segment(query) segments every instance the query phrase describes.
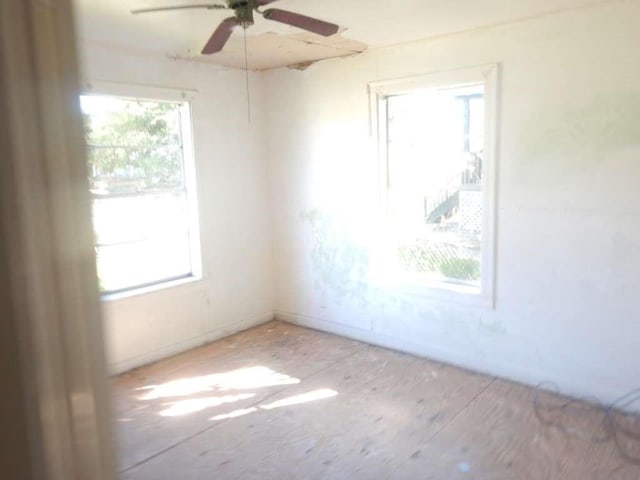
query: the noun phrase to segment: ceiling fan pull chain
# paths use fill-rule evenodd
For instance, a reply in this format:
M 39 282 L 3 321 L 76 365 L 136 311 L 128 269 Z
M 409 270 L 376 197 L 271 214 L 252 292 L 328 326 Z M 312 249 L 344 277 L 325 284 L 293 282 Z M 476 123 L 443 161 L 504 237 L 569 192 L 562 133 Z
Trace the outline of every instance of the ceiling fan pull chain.
M 251 113 L 250 90 L 250 84 L 248 64 L 248 60 L 247 37 L 246 28 L 247 27 L 243 28 L 244 36 L 244 43 L 245 65 L 246 87 L 247 98 L 248 118 L 249 123 L 251 123 Z

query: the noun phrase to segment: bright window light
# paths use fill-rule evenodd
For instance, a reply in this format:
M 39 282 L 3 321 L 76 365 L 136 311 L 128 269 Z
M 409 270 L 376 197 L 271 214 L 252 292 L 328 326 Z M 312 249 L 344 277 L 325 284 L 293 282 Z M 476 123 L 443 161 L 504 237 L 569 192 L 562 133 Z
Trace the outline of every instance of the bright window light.
M 484 87 L 479 85 L 473 87 L 453 88 L 419 91 L 385 98 L 388 172 L 388 205 L 390 216 L 396 227 L 399 266 L 409 274 L 423 277 L 426 281 L 458 283 L 480 288 L 482 232 L 482 172 L 484 141 Z
M 93 220 L 99 281 L 102 293 L 115 293 L 195 276 L 199 270 L 198 233 L 194 214 L 195 196 L 189 177 L 193 170 L 189 104 L 185 102 L 151 100 L 95 95 L 84 95 L 80 99 L 85 121 L 89 168 L 90 185 L 93 201 Z
M 384 237 L 381 241 L 373 276 L 383 283 L 397 286 L 407 292 L 492 306 L 494 280 L 496 139 L 497 123 L 496 111 L 499 69 L 498 64 L 481 66 L 433 73 L 411 78 L 376 82 L 369 84 L 372 116 L 372 132 L 377 135 L 381 200 L 385 221 Z

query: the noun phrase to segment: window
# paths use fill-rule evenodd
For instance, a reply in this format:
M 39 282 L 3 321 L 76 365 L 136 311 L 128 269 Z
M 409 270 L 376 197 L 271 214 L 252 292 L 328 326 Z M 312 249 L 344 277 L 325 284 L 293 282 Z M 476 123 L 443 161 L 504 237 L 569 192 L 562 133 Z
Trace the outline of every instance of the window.
M 193 171 L 189 103 L 182 101 L 169 101 L 101 95 L 83 95 L 80 100 L 85 119 L 91 193 L 93 198 L 93 220 L 99 281 L 102 293 L 115 293 L 198 276 L 199 263 L 198 232 L 194 206 Z
M 495 163 L 493 147 L 495 86 L 496 67 L 488 67 L 433 75 L 415 79 L 377 83 L 371 85 L 379 144 L 383 198 L 389 226 L 391 248 L 395 271 L 407 285 L 435 288 L 461 294 L 478 296 L 493 301 L 493 218 L 494 198 L 493 191 Z

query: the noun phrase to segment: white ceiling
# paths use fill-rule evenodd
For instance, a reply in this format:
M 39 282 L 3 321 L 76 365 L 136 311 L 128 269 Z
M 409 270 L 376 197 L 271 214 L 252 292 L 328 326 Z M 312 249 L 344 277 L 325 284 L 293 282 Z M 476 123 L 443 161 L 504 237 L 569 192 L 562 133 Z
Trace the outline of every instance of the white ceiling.
M 339 24 L 345 29 L 342 33 L 329 39 L 257 17 L 256 22 L 247 32 L 250 68 L 258 70 L 274 68 L 327 58 L 346 55 L 369 48 L 387 46 L 521 19 L 592 4 L 604 3 L 608 0 L 281 0 L 271 6 L 301 13 Z M 187 10 L 131 16 L 130 9 L 137 8 L 207 2 L 198 0 L 75 0 L 77 8 L 76 14 L 81 37 L 90 42 L 162 53 L 174 57 L 194 57 L 199 60 L 232 67 L 244 67 L 243 30 L 238 29 L 222 52 L 209 56 L 202 56 L 198 53 L 218 23 L 230 15 L 231 11 L 199 10 Z

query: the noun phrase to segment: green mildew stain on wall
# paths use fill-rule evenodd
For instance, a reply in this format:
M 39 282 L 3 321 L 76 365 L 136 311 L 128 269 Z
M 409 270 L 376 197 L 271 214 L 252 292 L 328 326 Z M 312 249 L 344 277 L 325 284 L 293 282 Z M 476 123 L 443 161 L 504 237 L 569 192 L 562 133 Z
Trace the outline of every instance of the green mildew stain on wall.
M 640 95 L 636 94 L 612 97 L 602 96 L 586 105 L 559 112 L 548 111 L 528 123 L 527 134 L 521 139 L 524 156 L 528 159 L 534 159 L 542 156 L 579 150 L 587 150 L 597 154 L 614 149 L 640 145 Z
M 468 319 L 461 320 L 459 315 L 452 318 L 441 310 L 441 305 L 435 305 L 425 298 L 414 297 L 410 298 L 391 291 L 371 280 L 371 272 L 373 265 L 372 251 L 367 248 L 366 242 L 357 241 L 348 220 L 319 209 L 314 209 L 300 213 L 300 220 L 310 229 L 311 237 L 310 259 L 316 287 L 319 293 L 335 304 L 357 304 L 362 308 L 377 312 L 395 312 L 406 318 L 415 318 L 425 322 L 442 324 L 453 333 L 465 329 L 474 328 L 474 323 Z M 477 323 L 477 329 L 482 334 L 495 336 L 506 334 L 506 328 L 502 323 L 480 319 Z
M 582 172 L 589 172 L 605 163 L 612 153 L 633 147 L 640 147 L 640 94 L 630 94 L 625 96 L 601 96 L 584 105 L 558 107 L 557 111 L 550 110 L 542 112 L 529 120 L 518 139 L 518 155 L 510 159 L 510 163 L 522 184 L 539 184 L 547 181 L 557 184 L 574 177 Z
M 332 216 L 318 209 L 314 209 L 300 214 L 301 219 L 310 226 L 313 238 L 313 243 L 311 251 L 311 259 L 317 287 L 337 302 L 341 302 L 348 298 L 357 300 L 364 304 L 368 303 L 367 297 L 369 290 L 367 279 L 370 261 L 368 252 L 354 241 L 348 229 Z
M 478 328 L 480 332 L 492 335 L 506 335 L 507 331 L 506 327 L 501 322 L 497 321 L 491 321 L 491 322 L 480 320 L 478 323 Z

